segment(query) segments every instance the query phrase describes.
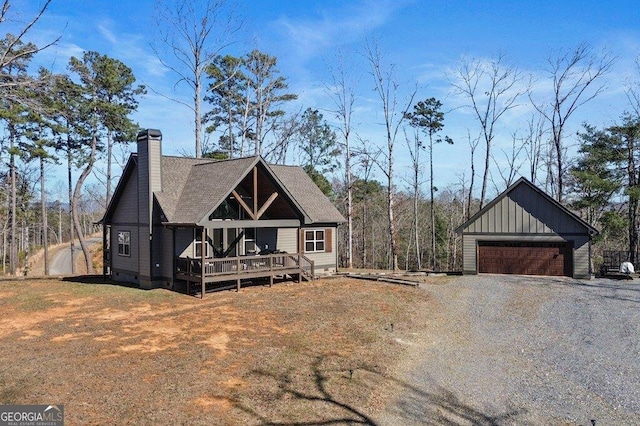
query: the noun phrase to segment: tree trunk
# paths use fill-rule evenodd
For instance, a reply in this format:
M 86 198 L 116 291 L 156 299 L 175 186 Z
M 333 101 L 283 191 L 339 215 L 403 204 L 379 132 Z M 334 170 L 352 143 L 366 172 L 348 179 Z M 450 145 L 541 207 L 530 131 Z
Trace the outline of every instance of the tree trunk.
M 466 220 L 470 219 L 471 215 L 471 211 L 474 185 L 475 181 L 475 161 L 474 157 L 475 151 L 477 145 L 472 142 L 470 138 L 470 145 L 471 149 L 470 156 L 470 163 L 471 175 L 470 180 L 469 191 L 467 197 Z
M 107 156 L 106 179 L 106 191 L 105 206 L 105 210 L 108 208 L 111 197 L 111 190 L 112 168 L 112 156 L 113 146 L 112 133 L 108 129 L 107 134 Z
M 563 195 L 563 180 L 564 168 L 563 157 L 561 141 L 561 135 L 559 134 L 556 136 L 554 136 L 554 144 L 556 152 L 557 176 L 557 191 L 556 198 L 559 203 L 562 203 Z
M 201 105 L 201 75 L 200 66 L 199 62 L 196 66 L 196 71 L 194 75 L 195 79 L 194 80 L 195 84 L 194 89 L 194 112 L 195 128 L 196 154 L 195 152 L 196 158 L 202 158 L 202 128 Z
M 96 149 L 97 145 L 97 135 L 94 134 L 92 138 L 91 147 L 91 153 L 87 165 L 76 182 L 72 200 L 73 222 L 85 259 L 87 271 L 88 274 L 93 274 L 93 269 L 91 255 L 84 237 L 83 229 L 78 216 L 78 206 L 81 194 L 83 183 L 90 174 L 95 160 Z
M 14 145 L 14 135 L 10 134 L 10 179 L 11 205 L 10 212 L 11 216 L 10 235 L 10 245 L 9 262 L 10 266 L 9 271 L 9 275 L 16 275 L 18 262 L 17 237 L 17 224 L 16 220 L 17 212 L 17 195 L 15 155 L 13 151 Z
M 367 257 L 366 236 L 366 219 L 367 215 L 366 200 L 362 204 L 362 267 L 365 268 L 367 267 Z
M 394 272 L 398 270 L 398 261 L 397 232 L 394 214 L 395 203 L 393 189 L 393 169 L 392 148 L 389 152 L 390 154 L 388 164 L 388 182 L 387 199 L 388 221 L 389 239 L 391 254 L 391 268 Z
M 415 170 L 414 183 L 414 207 L 413 205 L 414 213 L 414 233 L 416 257 L 416 261 L 417 271 L 422 269 L 420 248 L 419 233 L 419 222 L 418 218 L 419 210 L 418 197 L 419 199 L 418 183 L 418 179 L 417 170 Z
M 70 240 L 71 268 L 70 269 L 73 276 L 75 273 L 75 262 L 74 258 L 75 254 L 75 244 L 74 219 L 75 211 L 73 197 L 72 174 L 72 161 L 71 144 L 68 139 L 67 164 L 68 186 L 69 214 Z
M 486 139 L 486 151 L 484 168 L 482 184 L 480 202 L 479 211 L 483 208 L 486 195 L 487 184 L 489 172 L 490 158 L 491 140 Z
M 436 235 L 435 222 L 434 199 L 434 186 L 433 181 L 434 177 L 433 170 L 433 144 L 432 135 L 430 135 L 429 155 L 430 163 L 430 199 L 431 233 L 432 264 L 432 271 L 436 269 L 437 258 L 436 249 Z
M 636 176 L 635 153 L 635 146 L 633 137 L 627 136 L 627 155 L 628 153 L 627 166 L 629 195 L 628 204 L 628 226 L 629 248 L 629 254 L 631 263 L 636 264 L 637 261 L 636 256 L 638 249 L 639 228 L 638 223 L 638 208 L 640 200 L 638 198 L 637 193 L 639 180 Z
M 42 242 L 44 253 L 44 273 L 47 277 L 49 274 L 49 268 L 48 245 L 48 219 L 46 203 L 45 176 L 45 161 L 43 157 L 40 157 L 40 164 L 41 198 L 41 204 L 42 228 L 42 236 L 43 240 Z
M 350 159 L 350 150 L 348 136 L 346 138 L 346 152 L 345 165 L 346 173 L 347 195 L 347 209 L 348 243 L 347 250 L 348 254 L 347 261 L 347 267 L 352 270 L 353 266 L 353 206 L 352 181 Z

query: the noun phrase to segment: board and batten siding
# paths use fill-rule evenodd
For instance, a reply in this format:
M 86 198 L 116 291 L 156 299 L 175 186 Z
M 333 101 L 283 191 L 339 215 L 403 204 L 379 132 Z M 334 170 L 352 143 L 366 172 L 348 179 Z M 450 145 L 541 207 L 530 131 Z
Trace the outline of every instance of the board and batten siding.
M 124 225 L 112 224 L 110 237 L 112 242 L 111 251 L 111 268 L 114 278 L 120 281 L 138 283 L 138 259 L 137 255 L 138 249 L 138 227 Z M 130 256 L 118 255 L 118 231 L 130 232 Z
M 591 269 L 590 260 L 591 256 L 590 249 L 590 237 L 586 236 L 578 237 L 577 235 L 574 239 L 573 261 L 574 265 L 574 278 L 587 279 L 591 279 Z
M 173 230 L 160 225 L 154 225 L 153 238 L 153 246 L 152 250 L 153 256 L 152 280 L 157 281 L 161 281 L 165 287 L 169 287 L 173 280 L 174 261 L 173 250 Z
M 463 230 L 463 272 L 467 274 L 477 274 L 478 256 L 478 241 L 535 243 L 546 242 L 566 242 L 573 245 L 573 278 L 590 278 L 590 235 L 584 225 L 540 194 L 525 185 L 516 187 L 475 220 L 467 225 Z
M 528 234 L 532 233 L 541 234 L 584 233 L 586 229 L 578 223 L 555 205 L 551 204 L 539 194 L 532 191 L 526 191 L 526 188 L 515 188 L 508 196 L 503 198 L 495 205 L 476 220 L 467 226 L 464 232 L 471 233 L 495 233 Z
M 111 224 L 111 233 L 110 238 L 112 242 L 111 247 L 111 268 L 114 278 L 120 281 L 138 283 L 139 245 L 138 206 L 138 182 L 136 170 L 133 171 L 123 189 L 122 195 L 113 213 Z M 130 232 L 130 256 L 123 256 L 118 254 L 118 241 L 117 236 L 120 231 Z
M 127 183 L 124 187 L 120 200 L 116 207 L 111 220 L 111 225 L 124 224 L 130 224 L 134 223 L 137 224 L 138 220 L 138 194 L 137 177 L 135 171 Z

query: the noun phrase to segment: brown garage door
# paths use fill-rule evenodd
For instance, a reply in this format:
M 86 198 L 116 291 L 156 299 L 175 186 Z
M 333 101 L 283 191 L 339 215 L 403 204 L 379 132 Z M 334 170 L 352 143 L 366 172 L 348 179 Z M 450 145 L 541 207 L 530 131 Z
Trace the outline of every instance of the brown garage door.
M 478 242 L 478 272 L 483 273 L 539 275 L 562 276 L 572 276 L 571 246 L 566 243 L 544 243 L 494 242 Z

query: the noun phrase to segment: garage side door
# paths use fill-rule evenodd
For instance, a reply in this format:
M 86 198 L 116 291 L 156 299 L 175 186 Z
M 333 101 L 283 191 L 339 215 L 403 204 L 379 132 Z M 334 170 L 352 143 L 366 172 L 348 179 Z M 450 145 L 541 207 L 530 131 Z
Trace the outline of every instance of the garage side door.
M 512 274 L 535 275 L 566 276 L 572 276 L 571 246 L 566 243 L 521 243 L 515 242 L 511 243 L 499 242 L 478 242 L 478 273 Z

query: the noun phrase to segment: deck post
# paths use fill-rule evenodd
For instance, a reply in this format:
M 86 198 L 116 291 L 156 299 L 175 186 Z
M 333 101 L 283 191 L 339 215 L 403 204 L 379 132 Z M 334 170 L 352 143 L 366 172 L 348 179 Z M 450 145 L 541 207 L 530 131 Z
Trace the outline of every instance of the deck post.
M 270 279 L 269 286 L 270 288 L 273 284 L 273 279 L 274 275 L 273 270 L 273 254 L 270 254 L 268 259 L 269 265 L 269 275 Z
M 298 253 L 298 272 L 297 283 L 301 283 L 302 279 L 301 280 L 302 271 L 302 267 L 301 258 L 302 254 L 300 253 Z
M 201 231 L 201 274 L 200 272 L 201 278 L 201 300 L 204 296 L 206 287 L 205 280 L 205 255 L 206 249 L 205 251 L 206 235 L 205 237 L 206 232 L 206 228 L 202 226 Z
M 240 292 L 241 284 L 240 274 L 241 272 L 241 265 L 240 258 L 238 255 L 236 258 L 236 273 L 238 274 L 237 283 L 237 292 Z

